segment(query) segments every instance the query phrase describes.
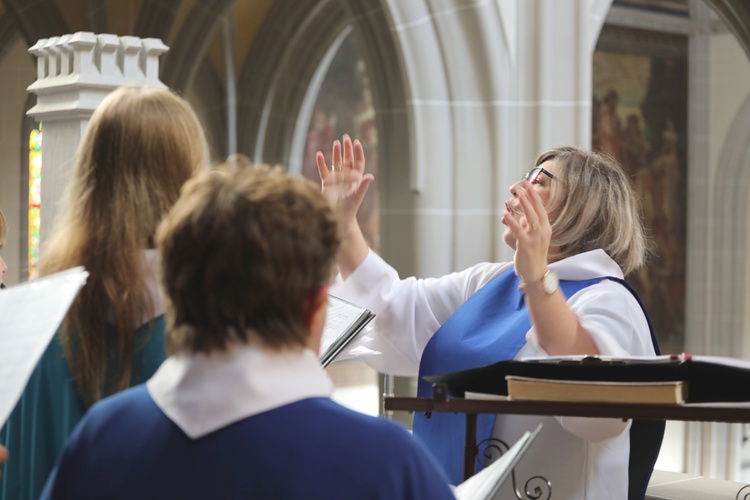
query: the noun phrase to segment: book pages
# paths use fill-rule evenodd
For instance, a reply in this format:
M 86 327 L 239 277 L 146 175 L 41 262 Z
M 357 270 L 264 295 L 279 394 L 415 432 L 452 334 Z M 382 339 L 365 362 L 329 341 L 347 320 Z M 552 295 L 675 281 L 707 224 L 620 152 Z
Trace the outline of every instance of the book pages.
M 458 500 L 481 500 L 492 499 L 497 493 L 510 475 L 513 468 L 520 460 L 525 452 L 539 433 L 542 427 L 540 423 L 534 431 L 528 431 L 506 452 L 495 461 L 487 467 L 457 486 L 454 492 Z
M 374 318 L 374 314 L 367 309 L 354 304 L 329 294 L 326 321 L 321 339 L 320 356 L 321 362 L 324 367 L 328 365 L 343 348 L 356 338 L 357 334 Z

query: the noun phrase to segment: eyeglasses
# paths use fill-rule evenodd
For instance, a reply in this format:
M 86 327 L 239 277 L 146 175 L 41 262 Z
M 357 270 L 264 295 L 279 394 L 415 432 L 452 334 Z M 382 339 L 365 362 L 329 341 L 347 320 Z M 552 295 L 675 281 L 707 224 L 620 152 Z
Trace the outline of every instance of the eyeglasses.
M 541 167 L 535 167 L 530 171 L 523 176 L 523 180 L 524 179 L 528 181 L 532 184 L 538 184 L 538 179 L 540 174 L 545 174 L 551 179 L 555 179 L 552 173 L 545 169 Z

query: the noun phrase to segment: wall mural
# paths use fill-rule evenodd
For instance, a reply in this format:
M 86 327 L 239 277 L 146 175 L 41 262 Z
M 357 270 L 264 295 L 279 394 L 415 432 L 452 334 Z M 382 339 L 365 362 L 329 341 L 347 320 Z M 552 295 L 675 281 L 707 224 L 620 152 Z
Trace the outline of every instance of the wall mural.
M 607 152 L 617 158 L 631 178 L 640 196 L 645 225 L 654 248 L 646 267 L 627 278 L 639 292 L 651 316 L 663 354 L 684 351 L 685 285 L 687 122 L 687 38 L 605 26 L 594 56 L 592 143 L 594 149 Z

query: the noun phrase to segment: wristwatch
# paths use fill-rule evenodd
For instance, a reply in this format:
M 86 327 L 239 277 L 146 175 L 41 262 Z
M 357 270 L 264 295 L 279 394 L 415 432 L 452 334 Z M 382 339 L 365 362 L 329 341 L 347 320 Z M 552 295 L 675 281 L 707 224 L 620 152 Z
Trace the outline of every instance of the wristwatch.
M 552 295 L 559 287 L 559 277 L 552 271 L 547 269 L 547 271 L 540 281 L 532 283 L 525 283 L 522 279 L 518 288 L 523 294 L 536 294 L 543 292 L 547 295 Z

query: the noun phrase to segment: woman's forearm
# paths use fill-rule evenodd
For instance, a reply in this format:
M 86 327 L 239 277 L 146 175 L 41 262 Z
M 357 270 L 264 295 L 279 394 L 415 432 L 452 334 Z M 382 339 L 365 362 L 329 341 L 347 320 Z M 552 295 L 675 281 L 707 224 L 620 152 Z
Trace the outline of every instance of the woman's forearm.
M 369 246 L 362 232 L 358 222 L 354 219 L 345 225 L 341 246 L 337 254 L 337 262 L 342 279 L 346 279 L 365 259 L 369 252 Z

